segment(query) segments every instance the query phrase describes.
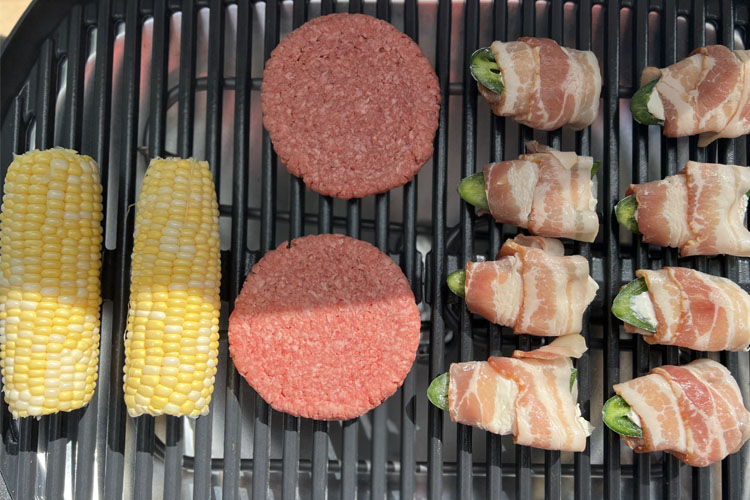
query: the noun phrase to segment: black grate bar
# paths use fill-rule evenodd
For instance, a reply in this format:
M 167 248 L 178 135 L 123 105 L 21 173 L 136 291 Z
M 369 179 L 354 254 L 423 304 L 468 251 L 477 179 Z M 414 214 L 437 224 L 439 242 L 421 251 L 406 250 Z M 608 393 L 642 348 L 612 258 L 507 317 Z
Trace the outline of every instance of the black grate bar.
M 109 171 L 109 154 L 112 77 L 112 64 L 113 41 L 110 1 L 103 1 L 97 5 L 97 14 L 94 77 L 93 87 L 94 133 L 82 135 L 82 152 L 89 154 L 97 160 L 103 189 L 104 220 L 107 220 L 108 208 L 107 202 Z M 79 427 L 74 494 L 75 500 L 87 500 L 93 496 L 95 457 L 105 457 L 107 414 L 109 406 L 110 388 L 109 379 L 111 358 L 110 351 L 113 334 L 112 329 L 102 329 L 100 331 L 100 344 L 99 377 L 94 397 L 82 415 Z M 104 493 L 104 460 L 100 459 L 96 463 L 97 493 L 101 498 Z
M 677 61 L 677 19 L 676 2 L 672 0 L 666 0 L 662 17 L 663 24 L 662 39 L 663 57 L 662 68 L 672 64 Z M 680 495 L 680 483 L 681 463 L 672 454 L 664 454 L 664 469 L 663 498 L 668 499 L 678 499 Z M 668 175 L 674 175 L 679 168 L 677 162 L 677 140 L 664 137 L 662 141 L 662 178 Z M 662 364 L 679 365 L 679 349 L 671 346 L 665 349 Z M 671 266 L 677 264 L 677 250 L 664 248 L 662 253 L 664 265 Z
M 37 477 L 37 450 L 39 446 L 39 439 L 38 432 L 44 427 L 53 431 L 53 439 L 63 442 L 52 446 L 53 454 L 59 455 L 59 444 L 65 449 L 64 436 L 62 436 L 62 419 L 57 415 L 44 416 L 40 422 L 35 417 L 27 417 L 20 420 L 19 425 L 20 435 L 18 461 L 18 481 L 17 492 L 19 498 L 30 498 L 34 495 Z M 36 100 L 36 108 L 34 114 L 36 121 L 36 149 L 45 149 L 52 146 L 54 136 L 55 115 L 54 96 L 57 85 L 57 64 L 55 58 L 55 44 L 52 38 L 46 40 L 42 48 L 41 57 L 37 71 Z M 49 430 L 47 430 L 47 438 L 45 443 L 49 448 Z M 63 462 L 63 473 L 66 466 Z
M 356 468 L 358 448 L 358 435 L 359 419 L 355 418 L 342 423 L 342 459 L 343 463 L 341 477 L 341 496 L 342 500 L 356 497 L 357 483 L 357 470 Z M 346 232 L 348 236 L 359 239 L 361 231 L 361 199 L 349 199 L 347 205 Z M 350 12 L 352 12 L 352 7 L 350 3 Z
M 299 459 L 299 418 L 288 414 L 284 414 L 283 423 L 283 440 L 282 485 L 282 499 L 287 500 L 295 500 L 297 497 L 297 471 Z
M 401 416 L 400 420 L 401 428 L 400 454 L 401 458 L 400 491 L 400 498 L 413 498 L 415 493 L 416 432 L 416 377 L 413 366 L 405 379 L 401 389 Z M 401 258 L 403 271 L 412 288 L 416 287 L 416 271 L 417 261 L 416 238 L 417 196 L 418 181 L 416 176 L 403 187 L 403 252 Z M 417 43 L 418 9 L 417 0 L 406 0 L 404 7 L 404 32 Z
M 166 131 L 166 117 L 167 97 L 166 87 L 168 52 L 169 26 L 169 19 L 165 3 L 157 2 L 154 6 L 152 32 L 151 75 L 148 152 L 150 157 L 163 156 Z M 152 416 L 145 415 L 136 419 L 136 456 L 133 492 L 136 498 L 150 498 L 152 494 L 154 435 L 154 420 Z M 170 473 L 174 482 L 174 467 Z M 175 462 L 178 467 L 180 462 Z
M 363 4 L 362 0 L 352 0 L 348 2 L 349 6 L 348 11 L 350 13 L 362 13 L 362 4 Z
M 181 10 L 180 41 L 178 113 L 177 130 L 177 146 L 179 155 L 186 158 L 193 155 L 193 135 L 195 111 L 195 98 L 196 82 L 195 77 L 197 36 L 196 27 L 197 20 L 195 0 L 183 0 Z
M 178 155 L 184 158 L 192 156 L 194 105 L 193 99 L 194 87 L 194 65 L 196 38 L 194 34 L 195 18 L 194 8 L 191 0 L 186 0 L 182 6 L 180 29 L 180 62 L 177 133 L 177 143 Z M 176 498 L 181 490 L 182 474 L 182 457 L 184 448 L 182 426 L 182 419 L 168 415 L 166 419 L 164 488 L 163 492 L 164 498 Z
M 128 2 L 126 14 L 122 78 L 120 84 L 122 91 L 124 120 L 121 144 L 117 212 L 117 246 L 115 256 L 115 286 L 117 290 L 129 290 L 130 282 L 130 259 L 133 243 L 134 215 L 127 209 L 135 200 L 135 177 L 137 165 L 139 84 L 140 76 L 141 42 L 141 22 L 139 14 L 139 1 Z M 122 379 L 124 356 L 124 346 L 121 335 L 125 332 L 128 309 L 128 293 L 120 293 L 114 302 L 112 346 L 112 364 L 110 372 L 110 409 L 105 477 L 105 498 L 121 498 L 123 489 L 124 454 L 127 423 L 123 398 Z
M 66 93 L 62 119 L 66 125 L 61 141 L 65 147 L 80 151 L 83 88 L 82 41 L 83 23 L 81 6 L 77 6 L 70 12 L 68 27 L 67 65 Z M 78 416 L 87 410 L 83 409 L 75 412 L 76 418 L 71 418 L 67 412 L 50 415 L 47 421 L 48 425 L 47 438 L 47 465 L 45 491 L 47 498 L 51 498 L 64 490 L 64 483 L 66 468 L 65 454 L 68 441 L 76 432 L 78 428 Z
M 0 400 L 0 428 L 5 446 L 0 447 L 0 473 L 11 495 L 16 495 L 20 453 L 20 446 L 17 421 L 12 418 L 8 410 L 4 396 Z M 13 154 L 22 154 L 26 149 L 26 129 L 28 125 L 23 118 L 24 103 L 28 101 L 29 86 L 25 85 L 13 101 L 9 112 L 11 117 L 10 121 L 11 131 L 10 146 L 9 151 L 5 149 L 5 144 L 3 144 L 2 154 L 8 153 L 9 158 L 3 157 L 3 162 L 0 166 L 0 173 L 4 181 Z
M 487 467 L 486 480 L 487 499 L 500 499 L 503 494 L 502 444 L 500 435 L 487 432 L 486 437 L 486 461 Z M 496 162 L 504 159 L 505 118 L 499 117 L 491 113 L 490 162 Z M 493 2 L 493 40 L 506 40 L 507 3 L 497 0 Z M 502 347 L 501 327 L 490 323 L 488 334 L 488 350 L 490 356 L 500 356 Z M 491 256 L 497 255 L 501 244 L 502 224 L 491 223 L 489 235 L 490 245 L 489 251 Z
M 167 416 L 166 421 L 165 438 L 163 498 L 176 498 L 181 490 L 182 474 L 183 440 L 182 425 L 182 418 L 171 416 Z
M 326 498 L 328 466 L 327 458 L 329 441 L 328 436 L 328 423 L 324 421 L 313 420 L 312 480 L 312 499 L 317 500 Z M 322 234 L 331 233 L 333 229 L 333 199 L 329 196 L 319 195 L 318 214 L 318 232 Z M 321 0 L 321 15 L 332 14 L 335 10 L 334 0 Z
M 341 499 L 345 500 L 356 497 L 357 487 L 358 430 L 359 426 L 359 418 L 342 422 L 342 460 L 341 485 Z M 361 231 L 361 199 L 352 199 L 347 201 L 346 232 L 348 236 L 359 239 Z M 361 13 L 363 6 L 361 0 L 354 0 L 349 2 L 349 13 Z
M 48 38 L 44 43 L 40 51 L 41 55 L 37 70 L 36 103 L 35 115 L 36 123 L 36 148 L 41 149 L 52 147 L 54 128 L 54 116 L 55 108 L 54 103 L 57 73 L 54 54 L 54 42 L 52 38 Z M 37 469 L 37 451 L 39 430 L 52 417 L 45 417 L 42 426 L 36 418 L 28 417 L 19 420 L 19 445 L 17 483 L 16 491 L 19 498 L 32 498 L 35 492 Z
M 38 442 L 39 423 L 34 417 L 27 417 L 19 421 L 18 427 L 19 441 L 16 492 L 18 498 L 33 498 L 35 489 L 36 479 L 36 469 L 37 461 L 36 454 Z
M 430 291 L 431 317 L 429 362 L 429 381 L 443 372 L 445 348 L 444 343 L 445 332 L 443 286 L 446 269 L 446 196 L 449 92 L 450 64 L 450 36 L 438 36 L 436 42 L 436 72 L 439 80 L 442 102 L 439 113 L 439 127 L 436 134 L 433 161 L 432 223 L 432 258 L 430 267 L 431 287 Z M 442 498 L 443 484 L 443 411 L 428 404 L 428 433 L 429 437 L 428 452 L 428 479 L 427 492 L 429 498 Z M 450 33 L 451 23 L 451 0 L 438 0 L 437 33 Z
M 638 0 L 634 14 L 635 18 L 635 35 L 633 39 L 633 49 L 634 59 L 632 80 L 633 78 L 633 88 L 639 84 L 641 70 L 648 65 L 649 34 L 648 29 L 648 0 Z M 633 183 L 642 183 L 648 181 L 648 126 L 639 124 L 633 120 L 633 154 L 632 177 Z M 635 453 L 633 457 L 634 465 L 634 499 L 639 500 L 646 500 L 650 498 L 650 455 Z M 633 362 L 633 378 L 640 376 L 648 372 L 650 368 L 650 347 L 639 334 L 633 339 L 636 343 Z M 633 234 L 634 254 L 634 270 L 648 268 L 647 244 L 642 243 L 640 236 Z
M 386 468 L 388 439 L 387 427 L 388 413 L 387 402 L 383 403 L 372 411 L 372 459 L 371 482 L 371 499 L 380 500 L 386 498 L 387 488 Z M 388 255 L 389 252 L 388 244 L 389 228 L 389 209 L 390 193 L 376 194 L 375 201 L 375 240 L 377 248 Z M 390 22 L 390 0 L 376 0 L 376 15 L 380 19 Z
M 387 425 L 388 413 L 387 404 L 381 404 L 372 411 L 372 458 L 371 481 L 371 498 L 379 500 L 386 497 L 386 469 L 388 437 L 387 432 Z M 375 230 L 375 240 L 377 248 L 385 253 L 389 252 L 388 247 L 389 193 L 376 194 L 375 201 L 376 217 Z
M 476 155 L 477 89 L 475 85 L 465 84 L 463 88 L 462 109 L 462 146 L 461 177 L 467 177 L 475 172 Z M 457 498 L 469 500 L 472 496 L 473 481 L 472 474 L 473 455 L 472 444 L 472 430 L 470 426 L 457 424 L 457 456 L 458 470 L 457 487 L 458 491 Z M 469 68 L 472 53 L 478 46 L 479 0 L 469 0 L 465 3 L 464 14 L 463 67 L 463 81 L 469 83 L 472 79 Z M 460 265 L 474 257 L 473 241 L 473 207 L 466 202 L 460 201 L 461 248 Z M 462 300 L 460 312 L 459 357 L 460 362 L 470 361 L 474 359 L 471 315 Z
M 516 462 L 516 496 L 519 498 L 531 498 L 532 494 L 531 487 L 531 449 L 526 446 L 515 446 Z M 522 27 L 521 35 L 532 36 L 536 35 L 536 1 L 524 1 L 521 9 L 516 9 L 516 14 L 521 16 L 520 20 L 516 19 L 515 24 Z M 519 154 L 525 151 L 525 144 L 533 138 L 533 130 L 525 126 L 519 126 L 519 143 L 518 148 Z M 516 341 L 518 349 L 526 351 L 530 349 L 530 335 L 522 334 L 524 335 L 518 335 Z
M 152 494 L 154 435 L 154 417 L 150 415 L 143 415 L 135 419 L 136 429 L 136 441 L 135 464 L 134 473 L 132 478 L 133 482 L 133 490 L 134 498 L 151 498 Z
M 620 1 L 609 2 L 605 8 L 606 17 L 604 71 L 604 155 L 603 164 L 607 167 L 604 172 L 603 205 L 605 209 L 603 233 L 605 244 L 605 297 L 603 310 L 605 343 L 604 348 L 604 363 L 606 367 L 604 375 L 604 399 L 613 395 L 612 386 L 619 382 L 619 323 L 609 312 L 609 306 L 618 292 L 620 273 L 619 248 L 619 226 L 610 212 L 619 197 L 618 161 L 619 139 L 619 99 L 618 95 L 619 71 Z M 620 498 L 621 478 L 619 449 L 621 440 L 616 433 L 604 431 L 604 461 L 607 466 L 605 470 L 604 487 L 605 497 L 612 500 Z
M 167 85 L 170 21 L 165 2 L 155 2 L 153 17 L 151 64 L 150 98 L 149 128 L 148 132 L 149 140 L 149 157 L 163 156 L 165 143 L 166 131 Z
M 252 498 L 263 498 L 267 493 L 269 487 L 270 471 L 269 467 L 271 438 L 271 408 L 256 392 L 255 397 L 255 417 L 253 425 L 253 469 Z M 277 159 L 272 147 L 268 132 L 264 127 L 262 139 L 262 164 L 261 181 L 262 185 L 261 204 L 261 255 L 274 248 L 275 238 L 276 188 L 276 175 Z M 279 32 L 279 23 L 278 2 L 265 2 L 264 63 L 270 56 L 271 52 L 278 42 Z M 239 465 L 240 457 L 238 453 L 235 460 Z
M 282 455 L 283 459 L 282 468 L 282 500 L 296 500 L 298 485 L 299 439 L 300 418 L 285 413 L 283 420 Z M 289 173 L 290 193 L 290 211 L 289 240 L 303 236 L 304 230 L 304 185 L 301 179 Z M 299 27 L 306 21 L 307 11 L 307 0 L 293 0 L 293 30 Z
M 222 113 L 223 105 L 224 29 L 225 14 L 221 1 L 212 1 L 209 5 L 208 56 L 206 100 L 206 124 L 205 157 L 209 163 L 216 189 L 220 187 Z M 208 498 L 211 490 L 211 472 L 210 467 L 213 436 L 213 411 L 197 418 L 195 426 L 194 445 L 195 467 L 193 494 L 194 498 Z M 225 451 L 224 469 L 231 468 L 233 462 L 232 450 L 229 446 Z
M 591 496 L 591 440 L 589 439 L 583 452 L 574 454 L 574 496 L 576 500 L 589 500 Z M 576 366 L 578 373 L 578 399 L 583 419 L 590 420 L 591 378 L 590 357 L 591 347 L 578 359 Z M 592 50 L 592 8 L 590 0 L 581 0 L 577 8 L 577 49 L 582 50 Z M 581 155 L 590 155 L 590 127 L 576 133 L 576 147 Z M 587 345 L 591 345 L 590 326 L 591 308 L 587 308 L 582 319 L 582 333 Z M 576 243 L 576 251 L 589 261 L 590 269 L 592 266 L 591 244 L 586 243 Z
M 357 418 L 342 422 L 343 445 L 342 456 L 343 461 L 341 478 L 341 498 L 344 500 L 356 497 L 357 489 L 357 476 L 358 430 L 359 424 Z
M 231 249 L 228 307 L 230 314 L 234 307 L 234 301 L 241 289 L 244 277 L 247 233 L 246 214 L 248 193 L 247 173 L 250 162 L 250 149 L 249 145 L 251 96 L 250 79 L 252 44 L 252 6 L 241 1 L 237 6 L 237 26 L 245 26 L 245 29 L 237 29 L 236 37 L 236 74 L 234 122 L 234 136 L 232 190 Z M 224 422 L 223 437 L 225 458 L 228 454 L 231 459 L 223 470 L 223 493 L 228 498 L 235 498 L 238 494 L 240 479 L 239 463 L 241 458 L 242 428 L 241 408 L 243 400 L 242 381 L 235 367 L 231 356 L 227 356 Z M 227 454 L 227 448 L 231 448 L 231 453 Z
M 328 447 L 329 443 L 328 430 L 329 426 L 327 421 L 317 420 L 313 420 L 313 427 L 312 471 L 312 500 L 325 500 L 327 495 L 328 455 Z

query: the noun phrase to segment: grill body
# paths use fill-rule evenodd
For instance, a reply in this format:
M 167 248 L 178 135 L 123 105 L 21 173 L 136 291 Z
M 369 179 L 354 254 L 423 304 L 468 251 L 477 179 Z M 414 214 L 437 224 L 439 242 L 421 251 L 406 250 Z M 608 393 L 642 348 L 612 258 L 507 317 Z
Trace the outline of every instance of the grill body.
M 712 468 L 692 469 L 666 454 L 634 455 L 615 434 L 602 429 L 600 412 L 613 384 L 645 373 L 654 366 L 687 362 L 702 354 L 651 345 L 621 332 L 621 324 L 608 313 L 612 299 L 637 268 L 678 264 L 729 277 L 750 291 L 750 261 L 731 257 L 678 259 L 676 251 L 644 246 L 620 229 L 610 211 L 629 184 L 675 174 L 688 159 L 747 165 L 749 143 L 744 137 L 698 148 L 695 139 L 665 139 L 659 129 L 633 125 L 627 105 L 645 65 L 665 66 L 688 55 L 692 48 L 716 42 L 740 49 L 750 43 L 747 6 L 743 1 L 536 1 L 288 0 L 281 2 L 104 0 L 85 2 L 56 2 L 54 24 L 40 16 L 53 2 L 37 2 L 3 51 L 1 161 L 3 178 L 13 155 L 33 148 L 72 147 L 98 160 L 105 189 L 105 244 L 102 282 L 103 302 L 99 389 L 87 408 L 72 413 L 12 421 L 4 404 L 0 413 L 0 470 L 12 498 L 280 498 L 576 498 L 720 498 L 738 500 L 750 497 L 749 446 Z M 597 427 L 585 452 L 571 455 L 514 446 L 512 440 L 451 423 L 424 395 L 428 382 L 454 362 L 538 347 L 540 340 L 492 325 L 469 314 L 444 286 L 446 275 L 467 261 L 491 257 L 516 228 L 491 223 L 460 202 L 453 186 L 487 162 L 515 158 L 531 138 L 603 160 L 599 176 L 600 237 L 594 244 L 567 244 L 567 250 L 587 256 L 600 290 L 583 323 L 589 351 L 577 362 L 581 411 Z M 323 232 L 339 232 L 371 241 L 401 264 L 423 312 L 423 336 L 417 360 L 402 388 L 379 408 L 347 423 L 311 421 L 273 412 L 236 373 L 226 350 L 227 315 L 253 262 L 286 239 Z M 334 12 L 362 12 L 388 20 L 416 40 L 437 70 L 443 98 L 434 156 L 412 182 L 388 193 L 348 202 L 312 194 L 278 162 L 261 120 L 259 93 L 264 62 L 281 38 L 311 17 Z M 129 212 L 150 157 L 172 154 L 209 160 L 219 193 L 222 245 L 222 307 L 220 361 L 211 413 L 196 420 L 126 416 L 122 395 L 123 336 L 127 312 L 133 215 Z M 523 35 L 545 36 L 571 47 L 596 51 L 604 81 L 600 117 L 587 131 L 540 133 L 490 114 L 468 72 L 468 58 L 476 48 Z M 746 403 L 750 402 L 749 353 L 723 353 L 717 356 L 739 380 Z M 30 26 L 45 28 L 32 36 Z

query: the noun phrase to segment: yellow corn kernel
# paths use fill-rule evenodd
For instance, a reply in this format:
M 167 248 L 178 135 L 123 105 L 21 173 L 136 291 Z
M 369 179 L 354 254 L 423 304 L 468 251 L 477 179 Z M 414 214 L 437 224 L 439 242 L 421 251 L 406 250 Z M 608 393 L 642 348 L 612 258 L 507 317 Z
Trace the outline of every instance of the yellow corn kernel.
M 196 417 L 208 413 L 218 358 L 218 338 L 220 268 L 219 214 L 214 185 L 207 162 L 173 158 L 152 160 L 146 172 L 136 206 L 134 245 L 132 257 L 130 303 L 125 343 L 124 398 L 130 415 L 167 415 Z M 203 358 L 196 357 L 196 345 L 209 346 Z
M 99 274 L 101 263 L 102 226 L 102 193 L 97 164 L 93 159 L 70 150 L 56 148 L 45 151 L 32 151 L 15 157 L 8 169 L 4 185 L 3 208 L 0 218 L 0 365 L 3 375 L 3 391 L 11 413 L 15 418 L 75 410 L 87 404 L 93 396 L 97 375 L 101 299 Z

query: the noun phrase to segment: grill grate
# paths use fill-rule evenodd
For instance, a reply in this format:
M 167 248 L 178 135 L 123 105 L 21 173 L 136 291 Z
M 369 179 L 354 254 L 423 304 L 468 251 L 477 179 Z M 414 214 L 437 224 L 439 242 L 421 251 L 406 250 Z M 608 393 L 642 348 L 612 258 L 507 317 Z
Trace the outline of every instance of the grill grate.
M 643 65 L 669 65 L 704 43 L 748 46 L 748 6 L 741 1 L 639 0 L 600 3 L 589 0 L 428 2 L 383 0 L 250 2 L 212 0 L 127 1 L 37 2 L 2 54 L 2 178 L 14 153 L 61 144 L 94 156 L 101 167 L 106 211 L 100 375 L 97 393 L 86 409 L 36 420 L 12 421 L 3 402 L 0 414 L 0 471 L 13 497 L 136 498 L 335 498 L 602 498 L 748 498 L 749 446 L 714 468 L 691 469 L 667 454 L 633 455 L 612 432 L 602 432 L 599 411 L 614 382 L 640 375 L 659 364 L 686 362 L 702 354 L 657 346 L 620 334 L 620 325 L 609 313 L 609 305 L 622 284 L 632 278 L 634 269 L 677 263 L 729 277 L 750 290 L 750 261 L 736 258 L 677 258 L 677 251 L 650 248 L 622 234 L 610 211 L 627 184 L 674 174 L 687 159 L 747 165 L 749 143 L 745 137 L 698 149 L 696 139 L 664 139 L 658 130 L 632 124 L 626 104 Z M 516 229 L 488 223 L 456 198 L 453 187 L 458 178 L 474 173 L 483 162 L 514 158 L 530 138 L 602 159 L 600 198 L 601 235 L 595 244 L 571 244 L 568 249 L 587 257 L 601 290 L 583 322 L 589 350 L 577 363 L 582 414 L 599 427 L 584 452 L 573 455 L 513 446 L 512 440 L 453 424 L 423 396 L 427 382 L 457 360 L 479 359 L 539 345 L 539 339 L 517 335 L 469 315 L 464 305 L 451 300 L 443 284 L 447 272 L 478 256 L 491 256 Z M 273 412 L 240 378 L 227 355 L 226 316 L 252 263 L 281 241 L 305 234 L 334 231 L 369 240 L 400 263 L 423 310 L 423 340 L 417 362 L 397 395 L 366 416 L 346 422 L 315 422 Z M 390 21 L 418 42 L 436 67 L 443 99 L 433 158 L 416 179 L 391 193 L 344 202 L 310 193 L 277 162 L 269 137 L 260 124 L 259 91 L 263 64 L 282 36 L 316 15 L 342 11 L 367 13 Z M 220 366 L 211 413 L 192 422 L 178 418 L 126 417 L 122 396 L 123 336 L 127 311 L 133 217 L 128 215 L 148 157 L 167 153 L 208 159 L 219 191 L 222 224 L 223 304 Z M 595 50 L 602 65 L 604 86 L 601 119 L 586 131 L 541 133 L 491 115 L 478 98 L 466 64 L 474 49 L 496 39 L 514 39 L 520 35 L 548 36 L 569 46 Z M 725 352 L 719 357 L 738 379 L 749 402 L 749 355 Z M 30 34 L 50 3 L 63 19 L 49 32 Z

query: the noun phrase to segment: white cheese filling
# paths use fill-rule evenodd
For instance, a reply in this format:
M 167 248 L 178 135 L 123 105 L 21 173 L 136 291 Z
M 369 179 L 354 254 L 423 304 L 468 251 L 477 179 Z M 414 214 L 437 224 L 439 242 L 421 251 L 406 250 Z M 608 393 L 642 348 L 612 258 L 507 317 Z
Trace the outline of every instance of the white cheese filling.
M 650 113 L 656 118 L 660 120 L 664 120 L 665 118 L 663 103 L 660 96 L 659 92 L 653 89 L 647 104 L 647 108 Z
M 637 413 L 631 407 L 627 415 L 627 416 L 633 423 L 642 428 L 641 420 L 640 419 Z
M 630 299 L 630 307 L 634 314 L 644 321 L 655 326 L 657 325 L 657 321 L 653 304 L 648 292 L 647 291 L 633 296 Z

